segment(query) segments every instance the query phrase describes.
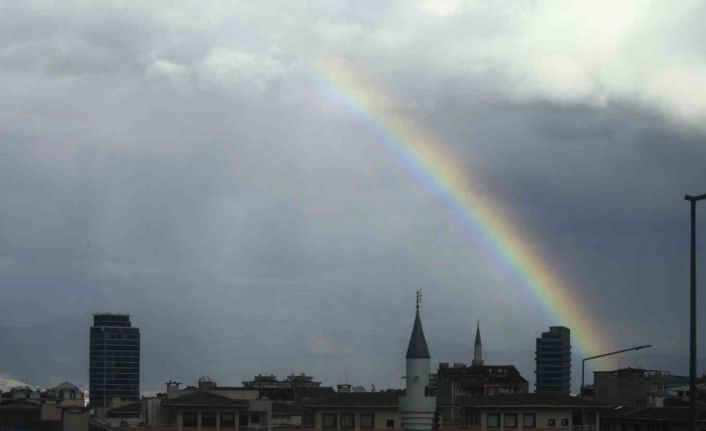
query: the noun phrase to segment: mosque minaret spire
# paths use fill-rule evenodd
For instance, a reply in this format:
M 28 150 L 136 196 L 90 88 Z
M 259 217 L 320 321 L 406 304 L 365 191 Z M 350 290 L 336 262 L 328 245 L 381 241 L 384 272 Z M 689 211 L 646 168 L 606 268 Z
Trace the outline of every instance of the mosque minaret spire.
M 483 366 L 482 350 L 482 346 L 480 333 L 479 326 L 479 321 L 478 319 L 477 324 L 474 346 L 474 357 L 472 363 L 473 366 Z
M 430 356 L 423 330 L 420 315 L 421 291 L 417 291 L 417 295 L 415 319 L 406 354 L 406 390 L 405 395 L 399 397 L 399 408 L 402 418 L 402 427 L 404 431 L 431 431 L 436 409 L 436 397 L 429 395 Z

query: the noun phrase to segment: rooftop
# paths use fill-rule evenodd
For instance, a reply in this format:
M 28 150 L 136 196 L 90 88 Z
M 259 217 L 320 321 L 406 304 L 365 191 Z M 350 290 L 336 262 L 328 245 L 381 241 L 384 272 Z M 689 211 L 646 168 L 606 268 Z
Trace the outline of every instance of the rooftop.
M 108 416 L 136 416 L 141 414 L 142 407 L 140 402 L 135 402 L 126 404 L 119 407 L 113 408 L 108 411 Z
M 430 356 L 423 330 L 418 309 L 417 308 L 412 332 L 406 354 L 406 358 L 409 359 L 430 358 Z
M 271 400 L 276 400 L 297 401 L 306 398 L 319 398 L 330 397 L 336 393 L 332 387 L 300 387 L 296 388 L 262 388 L 258 390 L 261 397 L 265 397 Z
M 520 373 L 514 365 L 471 365 L 473 366 L 453 367 L 439 367 L 438 374 L 441 377 L 465 377 L 482 379 L 486 383 L 504 384 L 511 383 L 527 383 L 527 381 Z
M 313 406 L 328 407 L 397 407 L 398 403 L 398 397 L 404 393 L 401 391 L 387 391 L 383 392 L 365 392 L 337 393 L 334 395 L 312 403 Z
M 602 417 L 609 418 L 624 418 L 644 420 L 680 422 L 687 422 L 689 409 L 687 406 L 681 407 L 630 407 L 618 406 L 602 413 Z M 702 406 L 697 406 L 697 420 L 702 421 L 706 421 L 706 407 Z
M 250 403 L 246 400 L 238 400 L 203 391 L 198 391 L 175 398 L 171 399 L 165 401 L 165 405 L 175 407 L 183 406 L 188 407 L 200 406 L 211 407 L 242 406 L 246 406 Z
M 563 394 L 549 393 L 528 393 L 524 394 L 501 394 L 478 398 L 466 398 L 464 404 L 471 407 L 503 407 L 508 406 L 515 407 L 580 407 L 582 404 L 582 398 Z M 584 400 L 583 406 L 591 407 L 609 408 L 607 404 Z

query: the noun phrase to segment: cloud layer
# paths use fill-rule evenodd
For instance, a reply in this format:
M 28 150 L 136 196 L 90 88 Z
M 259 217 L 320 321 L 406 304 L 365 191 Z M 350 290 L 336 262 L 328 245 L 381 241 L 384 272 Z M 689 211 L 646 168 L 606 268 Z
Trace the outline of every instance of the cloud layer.
M 415 181 L 402 161 L 322 83 L 320 62 L 342 57 L 385 91 L 392 108 L 427 130 L 489 190 L 497 202 L 585 301 L 600 330 L 617 346 L 651 341 L 663 355 L 680 355 L 686 347 L 684 312 L 686 214 L 680 196 L 704 186 L 703 122 L 706 108 L 704 5 L 699 2 L 484 3 L 436 0 L 427 2 L 218 3 L 200 2 L 152 3 L 0 2 L 0 173 L 0 326 L 43 325 L 60 318 L 87 327 L 93 311 L 131 311 L 144 336 L 144 384 L 150 388 L 169 378 L 188 380 L 207 373 L 232 385 L 254 373 L 310 371 L 332 385 L 348 373 L 356 383 L 396 386 L 416 289 L 425 289 L 425 328 L 435 360 L 457 362 L 469 357 L 474 321 L 481 318 L 489 361 L 514 361 L 531 380 L 534 337 L 554 321 L 516 274 L 502 269 L 480 240 L 455 221 L 433 191 Z M 21 358 L 36 351 L 30 349 L 0 372 L 57 376 L 57 370 L 27 369 Z M 202 351 L 215 358 L 211 370 L 202 370 Z M 176 357 L 172 368 L 157 365 Z

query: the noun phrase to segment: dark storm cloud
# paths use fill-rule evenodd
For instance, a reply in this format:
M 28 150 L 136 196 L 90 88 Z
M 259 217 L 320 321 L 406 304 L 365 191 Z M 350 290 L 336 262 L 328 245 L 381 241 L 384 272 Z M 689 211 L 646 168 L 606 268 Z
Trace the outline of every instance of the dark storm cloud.
M 14 355 L 2 373 L 34 375 L 44 385 L 65 376 L 86 383 L 86 329 L 93 311 L 129 311 L 143 332 L 144 388 L 157 390 L 165 379 L 191 380 L 206 373 L 229 385 L 256 373 L 306 371 L 333 385 L 347 376 L 357 384 L 397 387 L 402 355 L 410 328 L 414 289 L 425 289 L 424 328 L 435 360 L 453 362 L 469 359 L 473 322 L 480 317 L 488 362 L 516 362 L 527 379 L 532 377 L 533 338 L 553 320 L 516 274 L 500 264 L 475 231 L 462 227 L 433 190 L 415 180 L 408 167 L 321 85 L 314 65 L 322 58 L 344 56 L 386 89 L 399 110 L 438 137 L 444 151 L 457 157 L 572 286 L 615 346 L 652 341 L 659 356 L 645 366 L 677 366 L 685 347 L 684 297 L 685 207 L 680 196 L 704 185 L 702 59 L 691 54 L 703 48 L 703 34 L 694 23 L 699 6 L 673 9 L 670 15 L 626 1 L 614 20 L 604 21 L 603 7 L 468 7 L 454 1 L 416 3 L 324 4 L 308 9 L 260 2 L 257 6 L 115 5 L 4 3 L 0 29 L 0 79 L 5 90 L 0 105 L 0 320 L 4 341 L 30 333 L 40 341 Z M 51 365 L 22 360 L 37 353 L 44 343 L 60 350 Z M 681 29 L 655 44 L 652 37 L 674 26 Z M 81 361 L 68 363 L 65 357 L 72 350 Z

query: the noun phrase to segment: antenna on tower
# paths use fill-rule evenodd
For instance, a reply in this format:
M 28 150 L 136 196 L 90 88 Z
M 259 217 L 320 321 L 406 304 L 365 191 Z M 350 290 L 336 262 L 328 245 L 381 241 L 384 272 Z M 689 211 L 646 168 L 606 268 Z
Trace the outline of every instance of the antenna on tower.
M 420 308 L 420 306 L 422 298 L 422 293 L 421 289 L 416 292 L 416 306 L 417 312 Z

